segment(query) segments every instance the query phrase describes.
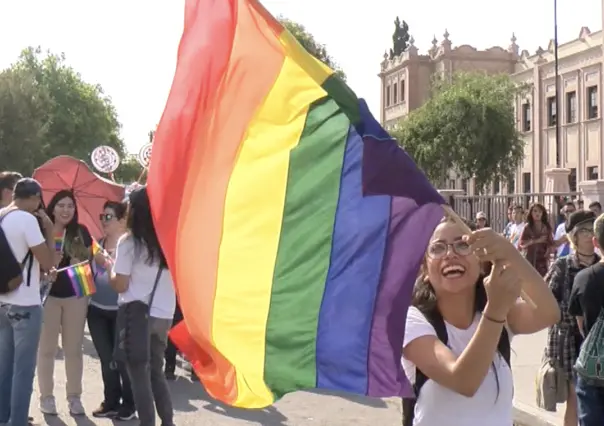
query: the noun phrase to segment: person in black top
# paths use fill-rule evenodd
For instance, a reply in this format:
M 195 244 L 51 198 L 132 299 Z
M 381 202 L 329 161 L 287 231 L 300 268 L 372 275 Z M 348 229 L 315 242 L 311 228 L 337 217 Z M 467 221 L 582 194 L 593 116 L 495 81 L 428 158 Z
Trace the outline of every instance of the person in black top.
M 54 387 L 54 366 L 58 345 L 58 338 L 60 333 L 65 360 L 67 397 L 70 414 L 75 415 L 85 414 L 81 401 L 83 366 L 83 340 L 88 307 L 88 297 L 77 297 L 70 280 L 66 272 L 60 272 L 52 286 L 44 305 L 43 325 L 38 349 L 37 374 L 40 396 L 40 411 L 45 414 L 56 415 L 57 409 L 53 393 Z M 56 262 L 58 269 L 92 259 L 92 238 L 86 227 L 79 224 L 76 202 L 72 191 L 60 191 L 51 199 L 46 211 L 54 224 L 56 247 Z
M 579 329 L 583 337 L 587 336 L 597 319 L 604 306 L 604 262 L 601 261 L 583 270 L 576 275 L 570 297 L 568 311 L 570 315 L 576 318 Z M 577 373 L 576 382 L 576 390 L 578 405 L 578 413 L 580 426 L 601 426 L 604 422 L 604 388 L 594 385 L 587 379 Z M 580 228 L 575 232 L 579 232 L 578 238 L 585 238 L 592 237 L 594 245 L 601 250 L 604 246 L 604 214 L 596 219 L 591 236 L 588 228 Z

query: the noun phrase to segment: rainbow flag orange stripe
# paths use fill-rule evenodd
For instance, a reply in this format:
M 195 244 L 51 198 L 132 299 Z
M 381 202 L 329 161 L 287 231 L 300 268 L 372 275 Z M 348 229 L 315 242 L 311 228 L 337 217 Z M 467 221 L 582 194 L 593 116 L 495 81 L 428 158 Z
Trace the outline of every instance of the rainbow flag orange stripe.
M 103 251 L 103 249 L 99 243 L 93 237 L 92 242 L 92 252 L 93 256 L 95 256 Z
M 154 223 L 174 281 L 185 320 L 170 335 L 189 359 L 210 395 L 228 404 L 248 408 L 266 407 L 286 393 L 302 389 L 323 388 L 379 397 L 411 394 L 400 363 L 406 314 L 413 285 L 434 227 L 443 216 L 442 198 L 408 156 L 373 118 L 368 108 L 330 69 L 309 54 L 257 0 L 186 0 L 185 30 L 179 47 L 178 63 L 169 99 L 154 141 L 148 181 Z
M 84 264 L 75 265 L 69 268 L 65 271 L 71 282 L 74 293 L 77 297 L 89 296 L 95 293 L 96 289 L 90 264 L 86 263 Z
M 63 235 L 57 236 L 54 237 L 54 240 L 55 250 L 58 251 L 58 252 L 63 250 L 64 238 L 64 233 Z

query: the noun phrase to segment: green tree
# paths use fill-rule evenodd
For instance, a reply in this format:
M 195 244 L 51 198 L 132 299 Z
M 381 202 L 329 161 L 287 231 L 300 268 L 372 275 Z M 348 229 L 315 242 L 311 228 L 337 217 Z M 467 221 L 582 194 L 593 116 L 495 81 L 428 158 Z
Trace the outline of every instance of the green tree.
M 100 86 L 85 82 L 75 70 L 66 64 L 65 57 L 29 47 L 23 51 L 15 63 L 0 73 L 0 144 L 3 154 L 0 158 L 0 169 L 14 169 L 26 173 L 54 156 L 65 154 L 90 162 L 90 154 L 98 145 L 108 145 L 115 148 L 122 158 L 125 152 L 123 143 L 119 136 L 120 125 L 115 108 Z
M 121 183 L 128 184 L 141 180 L 138 182 L 144 184 L 146 180 L 145 172 L 143 174 L 143 168 L 139 162 L 136 156 L 131 155 L 127 155 L 121 162 L 118 168 L 114 174 L 116 181 Z
M 443 184 L 450 170 L 454 171 L 463 178 L 473 177 L 479 190 L 495 180 L 503 181 L 509 179 L 517 169 L 523 159 L 524 151 L 524 144 L 516 128 L 516 119 L 513 105 L 515 98 L 524 92 L 526 88 L 515 84 L 507 74 L 491 76 L 484 73 L 459 73 L 450 78 L 436 81 L 432 97 L 421 107 L 411 112 L 407 118 L 398 122 L 391 133 L 414 159 L 432 181 L 439 185 Z
M 309 33 L 303 25 L 284 17 L 280 17 L 279 21 L 297 40 L 308 52 L 328 66 L 344 81 L 346 81 L 346 75 L 333 58 L 328 53 L 325 45 L 318 42 L 311 33 Z
M 402 53 L 407 49 L 410 38 L 409 29 L 408 24 L 404 20 L 401 22 L 400 18 L 397 16 L 394 22 L 395 28 L 392 37 L 392 47 L 389 52 L 390 60 Z

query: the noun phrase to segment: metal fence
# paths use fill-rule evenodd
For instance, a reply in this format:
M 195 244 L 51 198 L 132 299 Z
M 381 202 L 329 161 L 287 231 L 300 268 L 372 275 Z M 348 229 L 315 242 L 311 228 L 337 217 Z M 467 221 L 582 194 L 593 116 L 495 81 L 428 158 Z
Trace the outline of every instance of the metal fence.
M 571 193 L 538 193 L 478 196 L 452 195 L 448 201 L 457 214 L 466 219 L 471 220 L 475 220 L 477 212 L 483 212 L 486 214 L 490 227 L 498 231 L 502 231 L 508 221 L 507 215 L 508 207 L 514 205 L 520 205 L 526 210 L 534 203 L 542 204 L 546 209 L 549 215 L 550 221 L 554 228 L 561 221 L 560 214 L 561 209 L 567 201 L 573 201 L 578 207 L 582 207 L 582 194 L 578 192 Z

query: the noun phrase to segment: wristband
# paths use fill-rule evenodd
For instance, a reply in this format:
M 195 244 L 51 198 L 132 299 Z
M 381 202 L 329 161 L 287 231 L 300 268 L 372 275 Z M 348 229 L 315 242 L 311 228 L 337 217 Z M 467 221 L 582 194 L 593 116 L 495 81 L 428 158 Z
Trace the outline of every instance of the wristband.
M 498 324 L 505 324 L 506 322 L 506 320 L 498 320 L 489 316 L 489 315 L 483 313 L 483 317 L 489 321 Z

